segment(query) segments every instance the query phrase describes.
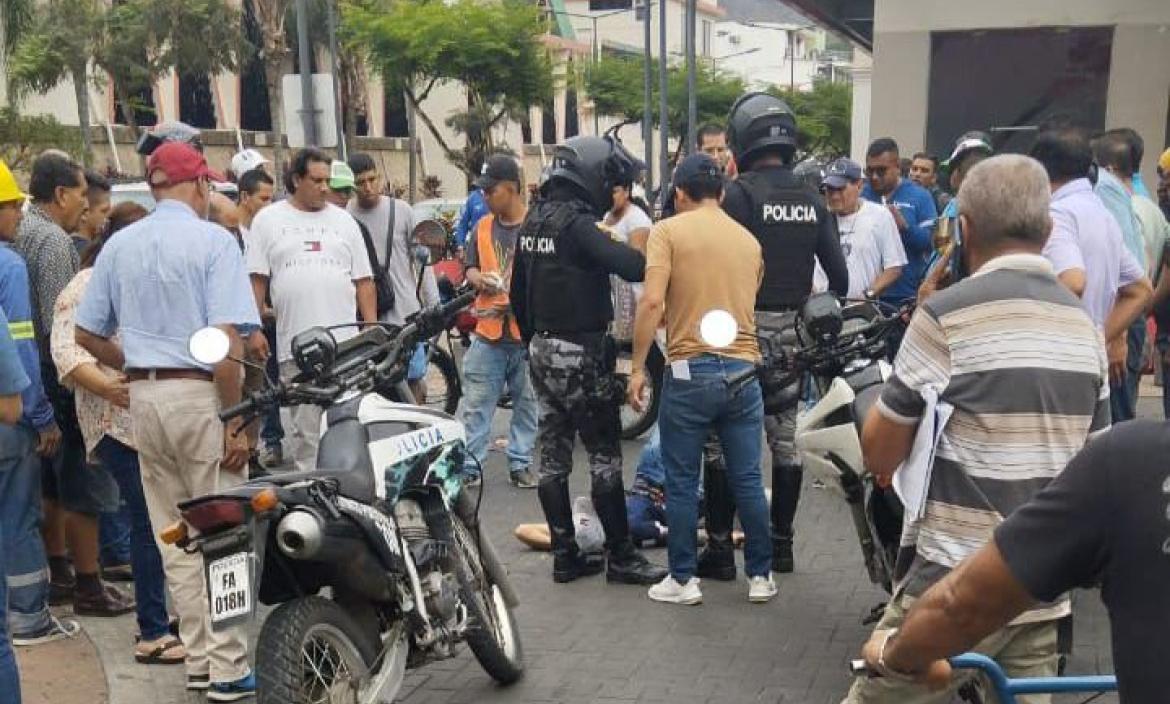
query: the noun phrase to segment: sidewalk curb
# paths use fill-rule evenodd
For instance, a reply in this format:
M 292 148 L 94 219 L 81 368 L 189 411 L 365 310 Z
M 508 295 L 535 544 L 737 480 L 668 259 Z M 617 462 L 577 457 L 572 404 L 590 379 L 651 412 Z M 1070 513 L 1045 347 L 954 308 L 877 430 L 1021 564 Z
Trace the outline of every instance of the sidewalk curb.
M 193 693 L 189 696 L 185 689 L 185 669 L 182 665 L 150 666 L 137 663 L 133 656 L 133 635 L 136 631 L 133 613 L 115 618 L 77 617 L 91 641 L 97 648 L 101 666 L 104 672 L 109 704 L 192 704 L 206 702 L 205 698 L 198 693 Z

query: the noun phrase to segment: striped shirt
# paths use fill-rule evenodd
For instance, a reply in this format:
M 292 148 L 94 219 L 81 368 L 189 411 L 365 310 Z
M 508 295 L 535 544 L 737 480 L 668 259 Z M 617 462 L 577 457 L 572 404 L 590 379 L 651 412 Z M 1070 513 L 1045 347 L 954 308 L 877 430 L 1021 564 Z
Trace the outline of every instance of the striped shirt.
M 938 443 L 924 517 L 905 524 L 895 572 L 899 587 L 915 598 L 968 556 L 992 540 L 994 528 L 1059 474 L 1090 436 L 1110 425 L 1108 372 L 1103 338 L 1078 301 L 1056 278 L 1049 262 L 1039 255 L 1012 254 L 989 261 L 974 276 L 935 295 L 920 306 L 909 327 L 895 363 L 895 373 L 883 391 L 877 407 L 888 420 L 903 424 L 917 424 L 925 406 L 920 390 L 932 386 L 955 410 Z M 1014 624 L 1056 619 L 1070 612 L 1067 598 L 1026 611 Z

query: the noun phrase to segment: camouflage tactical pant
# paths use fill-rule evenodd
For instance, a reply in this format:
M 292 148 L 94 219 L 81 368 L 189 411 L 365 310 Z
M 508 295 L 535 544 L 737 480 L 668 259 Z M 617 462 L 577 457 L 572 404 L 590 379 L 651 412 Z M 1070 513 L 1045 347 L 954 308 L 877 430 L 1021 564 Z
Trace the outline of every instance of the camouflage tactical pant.
M 798 467 L 802 464 L 800 453 L 796 449 L 794 441 L 798 405 L 783 413 L 765 417 L 765 433 L 772 457 L 773 466 Z M 774 344 L 791 344 L 795 341 L 791 336 L 792 326 L 795 316 L 795 312 L 776 312 L 756 311 L 757 333 Z
M 601 338 L 595 343 L 581 344 L 554 337 L 536 335 L 530 345 L 530 373 L 540 406 L 538 439 L 539 475 L 543 483 L 567 477 L 571 470 L 575 439 L 578 433 L 588 453 L 594 491 L 622 481 L 622 460 L 620 448 L 620 404 L 624 391 L 614 373 L 613 363 Z

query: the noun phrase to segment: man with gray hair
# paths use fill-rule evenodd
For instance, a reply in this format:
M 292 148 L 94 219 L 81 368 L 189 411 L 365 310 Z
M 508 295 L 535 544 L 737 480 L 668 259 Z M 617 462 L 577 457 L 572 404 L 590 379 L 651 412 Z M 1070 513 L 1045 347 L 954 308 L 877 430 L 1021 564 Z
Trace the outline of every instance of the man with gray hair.
M 929 472 L 929 484 L 924 506 L 907 506 L 906 524 L 895 570 L 896 590 L 874 634 L 883 647 L 892 648 L 908 607 L 961 561 L 992 540 L 995 527 L 1055 478 L 1091 436 L 1109 425 L 1109 384 L 1103 337 L 1074 294 L 1061 284 L 1042 252 L 1051 229 L 1049 182 L 1043 166 L 1027 156 L 1002 154 L 976 165 L 966 177 L 959 194 L 965 265 L 974 274 L 919 304 L 895 362 L 895 372 L 866 420 L 862 437 L 865 466 L 884 480 L 897 472 Z M 973 648 L 994 658 L 1014 677 L 1056 675 L 1057 620 L 1071 613 L 1067 596 L 1053 602 L 1038 604 Z M 913 681 L 915 673 L 886 658 L 881 666 L 886 677 L 856 681 L 846 702 L 916 704 L 949 702 L 965 678 L 957 676 L 947 690 L 931 691 Z M 949 422 L 942 430 L 931 466 L 902 467 L 932 398 L 954 408 Z M 1047 704 L 1045 695 L 1020 698 L 1028 704 Z

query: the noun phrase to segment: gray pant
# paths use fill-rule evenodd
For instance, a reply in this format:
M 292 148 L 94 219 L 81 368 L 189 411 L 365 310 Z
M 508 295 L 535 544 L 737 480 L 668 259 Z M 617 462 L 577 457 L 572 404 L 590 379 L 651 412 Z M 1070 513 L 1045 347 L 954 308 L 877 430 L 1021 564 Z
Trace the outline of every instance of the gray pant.
M 296 406 L 281 408 L 281 423 L 289 441 L 292 457 L 297 471 L 311 471 L 316 469 L 317 452 L 320 439 L 320 430 L 323 408 L 313 404 L 304 404 Z M 292 360 L 280 363 L 280 376 L 282 382 L 288 382 L 300 372 Z
M 765 418 L 765 431 L 774 466 L 778 464 L 791 467 L 800 467 L 801 459 L 795 447 L 794 440 L 796 425 L 797 408 L 795 407 L 783 413 Z M 760 343 L 765 347 L 783 345 L 790 346 L 794 344 L 795 340 L 791 333 L 795 312 L 778 312 L 756 311 L 757 332 L 763 339 Z M 764 348 L 763 352 L 767 354 L 769 350 Z

